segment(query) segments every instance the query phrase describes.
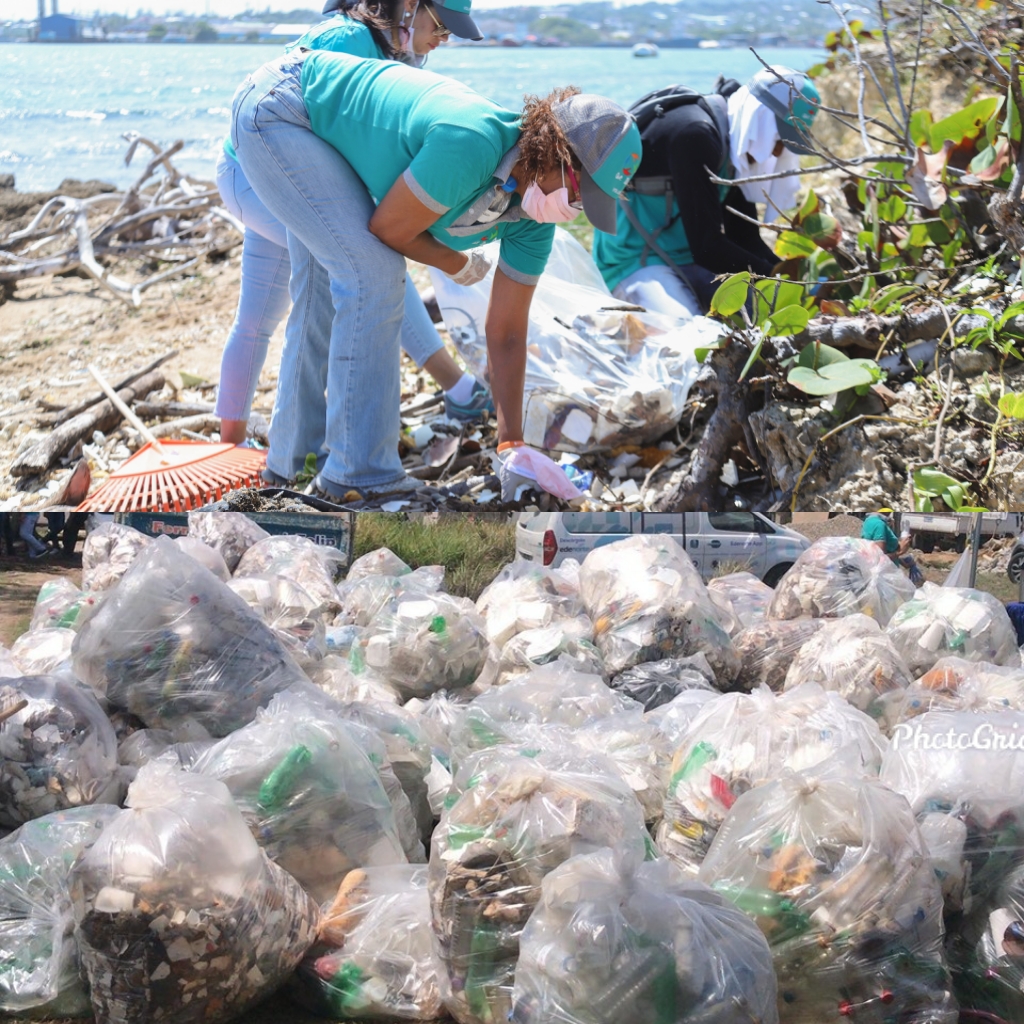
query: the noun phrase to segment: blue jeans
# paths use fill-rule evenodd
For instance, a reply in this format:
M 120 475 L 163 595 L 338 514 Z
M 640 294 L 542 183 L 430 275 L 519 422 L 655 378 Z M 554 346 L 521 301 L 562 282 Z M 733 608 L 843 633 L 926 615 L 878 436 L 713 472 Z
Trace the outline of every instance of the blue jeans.
M 333 309 L 328 276 L 297 237 L 293 237 L 257 196 L 238 162 L 222 153 L 217 169 L 217 180 L 224 206 L 246 226 L 243 243 L 241 286 L 237 313 L 223 353 L 216 415 L 232 420 L 247 420 L 272 333 L 288 311 L 289 293 L 293 303 L 286 334 L 270 436 L 269 469 L 290 479 L 302 468 L 307 452 L 317 453 L 318 466 L 322 469 L 327 454 L 324 444 L 327 403 L 324 397 Z M 412 360 L 420 367 L 442 347 L 442 342 L 410 278 L 407 274 L 401 345 Z M 286 396 L 310 396 L 299 407 Z

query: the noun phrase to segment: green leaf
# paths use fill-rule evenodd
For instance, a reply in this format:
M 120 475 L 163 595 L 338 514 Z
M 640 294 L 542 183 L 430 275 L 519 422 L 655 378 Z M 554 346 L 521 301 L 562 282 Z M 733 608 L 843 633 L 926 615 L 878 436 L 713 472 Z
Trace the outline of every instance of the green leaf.
M 917 285 L 895 283 L 881 289 L 872 299 L 871 308 L 874 313 L 882 315 L 903 299 L 919 290 Z
M 1011 87 L 1008 84 L 1007 93 L 1006 116 L 1003 123 L 1002 130 L 1003 134 L 1013 141 L 1019 142 L 1021 139 L 1021 122 L 1019 112 L 1013 99 Z
M 816 213 L 820 207 L 819 199 L 813 189 L 810 189 L 804 201 L 799 210 L 797 217 L 797 223 L 801 222 L 804 218 Z
M 947 268 L 952 268 L 962 245 L 961 239 L 954 238 L 942 249 L 944 265 Z
M 998 407 L 1001 413 L 1010 418 L 1018 420 L 1024 420 L 1024 393 L 1006 393 L 999 400 Z
M 915 512 L 925 512 L 930 513 L 934 511 L 934 506 L 930 497 L 918 492 L 915 488 L 914 497 Z
M 962 484 L 956 482 L 945 489 L 940 496 L 946 505 L 955 511 L 959 511 L 965 503 L 967 495 L 967 490 Z
M 816 370 L 823 366 L 849 361 L 849 356 L 837 349 L 818 342 L 813 342 L 802 349 L 797 358 L 797 365 Z
M 773 336 L 787 336 L 797 334 L 805 329 L 810 319 L 810 312 L 801 305 L 791 305 L 776 310 L 765 322 L 763 328 L 766 334 Z
M 824 396 L 874 383 L 880 374 L 878 367 L 870 360 L 858 359 L 839 362 L 826 365 L 817 370 L 802 366 L 797 366 L 790 370 L 787 379 L 791 385 L 808 394 L 819 396 Z
M 961 487 L 960 482 L 947 474 L 930 467 L 922 467 L 913 472 L 914 489 L 932 497 L 941 497 L 943 492 L 952 487 Z
M 805 72 L 811 79 L 819 77 L 828 69 L 828 65 L 824 63 L 820 63 L 812 66 Z
M 206 383 L 206 378 L 182 371 L 178 373 L 184 387 L 195 387 Z
M 709 342 L 694 350 L 695 357 L 700 364 L 704 363 L 711 352 L 722 349 L 723 339 L 716 339 L 715 341 Z
M 756 361 L 759 359 L 764 343 L 764 339 L 760 339 L 753 348 L 748 359 L 741 372 L 738 379 L 740 381 L 744 380 Z
M 977 138 L 985 124 L 999 111 L 1003 104 L 1003 96 L 983 98 L 933 125 L 930 134 L 930 141 L 932 152 L 939 152 L 944 141 L 951 140 L 958 146 L 966 140 Z
M 775 242 L 775 252 L 780 259 L 807 258 L 816 251 L 816 245 L 812 240 L 792 231 L 782 231 Z
M 903 198 L 897 195 L 892 195 L 887 200 L 879 203 L 878 212 L 881 219 L 888 223 L 895 223 L 901 220 L 907 212 L 907 204 Z
M 814 213 L 803 220 L 801 224 L 801 230 L 821 248 L 827 250 L 833 250 L 842 239 L 843 235 L 842 227 L 834 217 L 821 213 Z
M 971 161 L 969 167 L 970 171 L 976 174 L 987 169 L 995 163 L 996 157 L 996 149 L 990 145 L 978 152 Z
M 751 276 L 749 272 L 741 272 L 730 277 L 719 286 L 712 298 L 710 312 L 725 318 L 738 312 L 746 304 Z
M 799 283 L 779 278 L 758 281 L 754 287 L 767 301 L 769 312 L 773 309 L 779 309 L 791 305 L 802 305 L 806 289 Z
M 930 143 L 931 132 L 933 124 L 933 118 L 929 109 L 914 111 L 910 121 L 910 132 L 912 140 L 916 146 L 923 147 Z

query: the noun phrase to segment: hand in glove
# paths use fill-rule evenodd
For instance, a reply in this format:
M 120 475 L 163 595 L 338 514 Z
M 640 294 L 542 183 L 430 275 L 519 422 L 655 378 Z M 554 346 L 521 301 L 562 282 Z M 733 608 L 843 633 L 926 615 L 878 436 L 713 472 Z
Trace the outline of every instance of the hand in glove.
M 516 502 L 518 489 L 523 486 L 538 491 L 545 491 L 568 501 L 580 496 L 580 492 L 570 481 L 562 468 L 545 455 L 520 442 L 498 452 L 497 457 L 500 463 L 499 478 L 502 488 L 502 502 Z
M 477 283 L 485 278 L 491 267 L 491 262 L 481 250 L 471 250 L 466 264 L 458 274 L 448 275 L 454 283 L 464 286 L 469 286 Z

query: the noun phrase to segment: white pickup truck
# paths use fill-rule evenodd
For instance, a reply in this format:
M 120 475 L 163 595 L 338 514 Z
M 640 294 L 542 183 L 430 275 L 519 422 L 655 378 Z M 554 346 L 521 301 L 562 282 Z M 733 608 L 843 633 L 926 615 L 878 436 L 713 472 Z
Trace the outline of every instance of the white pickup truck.
M 937 547 L 952 547 L 961 552 L 973 530 L 973 515 L 969 513 L 949 513 L 931 514 L 903 512 L 900 517 L 900 532 L 910 531 L 913 546 L 926 553 L 930 553 Z M 982 534 L 985 539 L 1019 535 L 1024 529 L 1024 514 L 1009 512 L 989 512 L 982 515 Z
M 670 534 L 687 552 L 705 580 L 733 571 L 748 571 L 773 587 L 811 542 L 807 538 L 756 513 L 742 511 L 680 513 L 608 512 L 521 513 L 516 528 L 516 547 L 519 558 L 557 567 L 566 557 L 582 561 L 590 550 L 634 534 Z

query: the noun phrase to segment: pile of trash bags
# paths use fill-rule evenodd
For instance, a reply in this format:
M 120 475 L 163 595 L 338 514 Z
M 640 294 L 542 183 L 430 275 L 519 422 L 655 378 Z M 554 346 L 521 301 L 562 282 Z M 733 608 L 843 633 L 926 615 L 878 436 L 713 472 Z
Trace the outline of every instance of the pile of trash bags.
M 329 1020 L 429 1021 L 450 1016 L 461 1024 L 814 1024 L 845 1019 L 884 1024 L 1020 1024 L 1024 1019 L 1024 668 L 999 601 L 971 589 L 910 585 L 875 546 L 839 537 L 815 543 L 772 590 L 748 572 L 704 582 L 685 551 L 666 535 L 630 536 L 556 568 L 513 562 L 473 601 L 446 592 L 443 566 L 411 566 L 385 548 L 352 562 L 301 537 L 269 535 L 243 514 L 211 511 L 190 514 L 188 537 L 151 539 L 113 522 L 90 532 L 82 589 L 65 579 L 42 587 L 29 631 L 0 654 L 0 828 L 15 830 L 0 839 L 0 1012 L 54 1018 L 92 1014 L 100 1024 L 222 1024 L 275 993 L 274 1014 L 287 1018 L 289 1001 Z

